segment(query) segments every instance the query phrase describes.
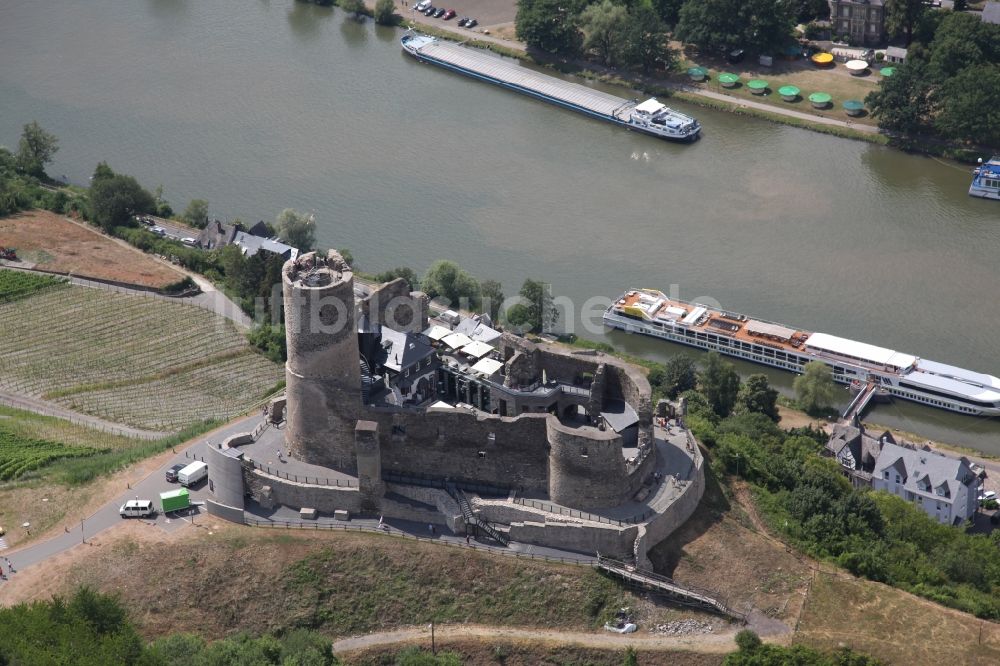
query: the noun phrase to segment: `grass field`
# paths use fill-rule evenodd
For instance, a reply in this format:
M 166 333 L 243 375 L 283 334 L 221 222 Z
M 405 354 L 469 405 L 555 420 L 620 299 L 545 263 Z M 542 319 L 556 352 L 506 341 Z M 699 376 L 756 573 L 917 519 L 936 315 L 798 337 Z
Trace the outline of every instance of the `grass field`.
M 111 280 L 157 288 L 162 288 L 180 281 L 185 275 L 152 257 L 103 235 L 85 225 L 72 222 L 57 214 L 42 210 L 34 210 L 0 219 L 0 235 L 4 245 L 16 248 L 20 260 L 34 264 L 39 268 L 56 272 Z
M 132 523 L 102 542 L 102 548 L 82 551 L 64 562 L 54 562 L 44 583 L 18 581 L 23 587 L 8 594 L 10 603 L 74 589 L 79 583 L 118 593 L 148 639 L 176 631 L 191 631 L 213 638 L 244 631 L 255 634 L 309 626 L 332 637 L 424 624 L 432 618 L 440 622 L 594 630 L 623 605 L 633 607 L 641 626 L 687 618 L 707 620 L 728 631 L 729 625 L 718 617 L 651 602 L 588 568 L 501 557 L 367 533 L 272 531 L 235 526 L 209 517 L 200 529 L 190 529 L 172 537 L 159 530 Z M 123 581 L 121 571 L 144 571 L 141 579 Z M 198 612 L 191 613 L 191 599 L 198 599 Z
M 943 663 L 967 666 L 986 666 L 1000 663 L 1000 625 L 949 609 L 896 589 L 873 582 L 858 580 L 844 574 L 830 574 L 818 573 L 813 580 L 794 640 L 814 647 L 832 649 L 842 645 L 879 657 L 891 664 L 926 664 Z
M 207 419 L 226 420 L 248 409 L 284 376 L 280 366 L 253 352 L 246 340 L 230 321 L 198 308 L 154 298 L 120 294 L 79 287 L 48 290 L 14 302 L 0 304 L 0 388 L 28 396 L 42 397 L 82 412 L 140 428 L 174 433 L 190 423 Z

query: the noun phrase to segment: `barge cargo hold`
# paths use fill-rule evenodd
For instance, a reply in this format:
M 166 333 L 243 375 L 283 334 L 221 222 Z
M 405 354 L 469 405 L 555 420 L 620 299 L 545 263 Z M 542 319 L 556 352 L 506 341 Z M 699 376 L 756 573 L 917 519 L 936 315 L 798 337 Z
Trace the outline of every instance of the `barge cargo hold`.
M 798 373 L 809 361 L 819 361 L 830 367 L 835 381 L 856 386 L 870 386 L 885 394 L 969 415 L 984 416 L 1000 416 L 1000 378 L 924 359 L 911 355 L 823 333 L 811 332 L 671 298 L 656 290 L 629 290 L 617 299 L 604 313 L 603 322 L 611 327 L 633 333 L 639 333 Z
M 408 33 L 400 40 L 404 51 L 419 60 L 534 97 L 623 127 L 659 138 L 681 142 L 691 142 L 699 138 L 701 128 L 697 120 L 667 107 L 653 98 L 639 104 L 636 100 L 626 100 L 607 93 L 530 70 L 516 62 L 475 48 L 471 48 L 425 35 Z

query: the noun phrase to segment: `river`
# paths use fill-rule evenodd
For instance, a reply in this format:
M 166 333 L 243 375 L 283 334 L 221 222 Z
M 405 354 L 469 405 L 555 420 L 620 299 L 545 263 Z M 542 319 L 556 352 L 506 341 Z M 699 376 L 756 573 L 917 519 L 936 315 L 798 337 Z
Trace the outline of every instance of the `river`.
M 350 248 L 364 271 L 409 264 L 420 273 L 437 258 L 453 258 L 481 278 L 498 278 L 512 294 L 526 276 L 551 282 L 553 291 L 580 306 L 591 296 L 612 297 L 630 287 L 657 287 L 685 298 L 711 298 L 733 311 L 865 341 L 1000 376 L 995 330 L 1000 320 L 1000 203 L 968 198 L 969 169 L 938 160 L 676 103 L 703 123 L 705 137 L 693 146 L 666 144 L 416 62 L 401 54 L 398 31 L 359 23 L 339 11 L 284 1 L 104 0 L 5 1 L 0 7 L 0 142 L 14 147 L 23 124 L 34 119 L 60 138 L 60 150 L 48 172 L 85 184 L 99 159 L 163 192 L 179 211 L 194 197 L 209 199 L 214 216 L 272 220 L 286 206 L 316 213 L 320 245 Z M 897 402 L 870 411 L 870 420 L 1000 455 L 1000 423 Z M 661 359 L 681 349 L 640 337 L 584 332 L 630 352 Z M 776 371 L 768 374 L 787 392 L 792 377 Z

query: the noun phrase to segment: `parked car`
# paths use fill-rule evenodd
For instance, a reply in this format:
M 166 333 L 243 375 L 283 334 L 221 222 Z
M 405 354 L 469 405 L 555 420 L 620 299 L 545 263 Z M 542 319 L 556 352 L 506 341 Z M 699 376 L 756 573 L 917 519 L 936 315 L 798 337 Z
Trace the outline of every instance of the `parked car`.
M 166 230 L 162 227 L 158 226 L 154 226 L 151 228 L 151 232 L 159 236 L 164 237 L 166 234 Z
M 445 14 L 446 10 L 443 8 L 438 8 L 433 15 L 436 18 L 440 18 Z
M 129 500 L 120 507 L 120 514 L 122 518 L 137 518 L 152 517 L 156 515 L 156 510 L 151 500 L 136 499 L 134 500 Z
M 432 5 L 431 0 L 420 0 L 422 1 L 415 5 L 414 9 L 419 12 L 423 12 L 427 10 Z
M 186 466 L 178 472 L 178 482 L 185 487 L 189 487 L 196 484 L 207 477 L 208 473 L 208 467 L 205 462 L 195 461 Z
M 454 9 L 449 9 L 445 11 L 442 17 L 443 20 L 449 20 L 455 17 L 457 13 Z
M 986 491 L 978 498 L 982 501 L 994 500 L 997 499 L 997 493 L 994 491 Z
M 427 7 L 427 8 L 423 13 L 427 16 L 433 16 L 434 14 L 437 10 L 433 5 L 431 5 Z
M 167 469 L 165 475 L 167 482 L 174 483 L 178 481 L 178 474 L 186 466 L 183 464 L 176 464 Z
M 478 24 L 478 21 L 474 18 L 470 18 L 466 23 L 464 27 L 465 27 L 470 29 L 474 27 Z
M 457 25 L 461 27 L 464 27 L 469 20 L 470 20 L 469 17 L 463 17 L 458 20 Z
M 197 245 L 197 239 L 190 237 L 185 237 L 180 240 L 184 244 L 193 247 Z
M 735 64 L 741 62 L 744 58 L 745 54 L 744 49 L 738 48 L 729 51 L 727 55 L 727 59 L 729 63 Z

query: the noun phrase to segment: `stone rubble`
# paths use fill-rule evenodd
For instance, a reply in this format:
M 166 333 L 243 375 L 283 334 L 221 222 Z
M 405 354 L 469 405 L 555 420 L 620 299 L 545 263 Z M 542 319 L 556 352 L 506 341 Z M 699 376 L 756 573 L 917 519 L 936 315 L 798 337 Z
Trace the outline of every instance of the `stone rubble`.
M 650 629 L 651 633 L 666 635 L 679 635 L 702 634 L 712 633 L 714 629 L 713 625 L 709 622 L 705 622 L 693 619 L 689 619 L 655 625 Z

